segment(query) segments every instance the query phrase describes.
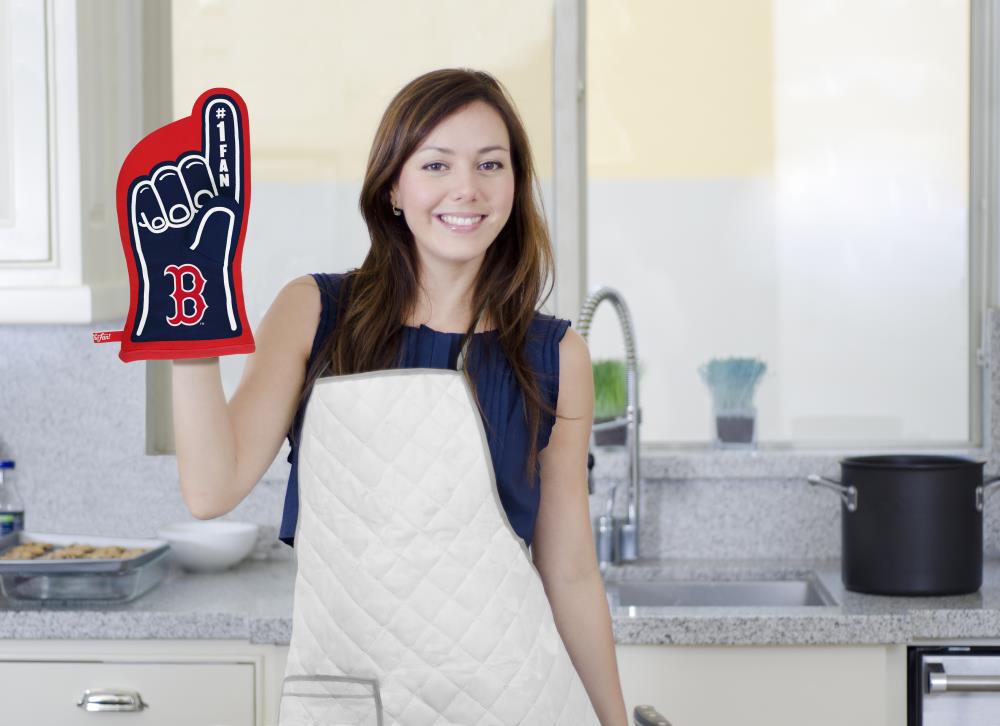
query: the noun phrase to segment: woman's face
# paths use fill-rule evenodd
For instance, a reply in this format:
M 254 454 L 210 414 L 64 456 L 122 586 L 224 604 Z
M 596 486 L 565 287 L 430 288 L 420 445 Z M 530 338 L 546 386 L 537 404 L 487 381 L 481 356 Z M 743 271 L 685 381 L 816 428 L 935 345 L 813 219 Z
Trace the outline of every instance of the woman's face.
M 515 184 L 511 160 L 509 137 L 503 120 L 493 107 L 481 101 L 476 101 L 439 123 L 402 167 L 398 182 L 391 191 L 392 204 L 403 212 L 403 216 L 414 237 L 421 260 L 462 263 L 481 259 L 506 223 L 512 210 Z

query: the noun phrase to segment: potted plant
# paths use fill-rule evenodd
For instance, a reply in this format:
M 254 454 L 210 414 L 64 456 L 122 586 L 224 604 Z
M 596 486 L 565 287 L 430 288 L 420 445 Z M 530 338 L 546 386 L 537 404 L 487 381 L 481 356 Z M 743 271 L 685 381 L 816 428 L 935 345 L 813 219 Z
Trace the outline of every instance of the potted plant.
M 752 448 L 756 446 L 756 408 L 753 404 L 753 398 L 757 385 L 768 367 L 764 361 L 753 358 L 730 357 L 723 359 L 714 358 L 700 366 L 698 370 L 711 395 L 715 426 L 715 446 L 720 448 L 737 447 L 747 447 Z
M 607 422 L 624 416 L 626 405 L 626 370 L 624 361 L 614 359 L 605 359 L 592 362 L 592 366 L 594 378 L 595 400 L 594 424 Z M 624 424 L 611 430 L 593 432 L 595 445 L 601 446 L 622 445 L 626 443 L 627 429 Z

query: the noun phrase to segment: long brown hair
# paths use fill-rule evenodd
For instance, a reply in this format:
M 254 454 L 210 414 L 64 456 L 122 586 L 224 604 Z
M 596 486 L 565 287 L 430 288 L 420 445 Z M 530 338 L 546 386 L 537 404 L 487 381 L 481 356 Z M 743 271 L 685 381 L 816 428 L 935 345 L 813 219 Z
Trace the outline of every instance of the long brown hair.
M 544 209 L 526 131 L 505 88 L 492 76 L 482 71 L 461 68 L 436 70 L 417 77 L 400 90 L 387 107 L 374 137 L 358 205 L 371 236 L 371 245 L 363 264 L 345 275 L 337 302 L 337 325 L 322 345 L 306 375 L 299 404 L 302 409 L 317 378 L 326 373 L 337 375 L 379 370 L 400 366 L 404 323 L 416 308 L 418 259 L 413 237 L 403 217 L 391 213 L 390 191 L 407 159 L 441 121 L 477 100 L 491 105 L 503 119 L 509 135 L 515 187 L 511 216 L 485 255 L 474 284 L 472 323 L 462 336 L 460 346 L 474 333 L 475 320 L 488 315 L 497 328 L 497 340 L 515 375 L 523 397 L 529 437 L 525 476 L 532 485 L 538 461 L 537 443 L 541 409 L 556 417 L 556 411 L 542 398 L 535 374 L 526 362 L 525 345 L 537 307 L 547 299 L 552 289 L 540 300 L 544 281 L 553 271 L 552 245 L 543 215 Z M 473 375 L 479 351 L 471 344 L 465 373 L 485 424 L 489 425 L 479 402 Z

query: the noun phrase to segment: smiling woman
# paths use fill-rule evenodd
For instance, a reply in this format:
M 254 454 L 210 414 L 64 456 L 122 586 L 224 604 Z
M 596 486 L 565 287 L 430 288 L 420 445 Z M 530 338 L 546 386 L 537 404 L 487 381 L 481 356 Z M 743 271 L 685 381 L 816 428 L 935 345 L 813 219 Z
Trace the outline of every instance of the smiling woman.
M 427 287 L 440 287 L 446 281 L 435 278 L 439 262 L 451 265 L 481 261 L 490 245 L 507 223 L 513 203 L 515 178 L 508 148 L 510 142 L 503 118 L 493 107 L 483 101 L 474 101 L 440 123 L 429 135 L 427 144 L 423 145 L 404 163 L 390 194 L 394 213 L 399 208 L 413 237 L 422 260 L 433 261 Z M 458 248 L 453 245 L 453 234 L 469 235 Z M 430 311 L 417 306 L 416 319 L 430 318 Z M 477 149 L 483 138 L 496 139 L 500 142 Z M 454 301 L 443 301 L 445 310 L 454 305 Z M 436 161 L 436 156 L 446 156 L 448 161 Z M 485 158 L 488 153 L 500 158 Z M 442 237 L 441 229 L 450 233 Z
M 293 448 L 281 538 L 300 552 L 286 684 L 318 676 L 371 679 L 385 690 L 364 705 L 397 716 L 415 699 L 457 724 L 488 720 L 576 725 L 626 724 L 609 610 L 591 538 L 585 469 L 593 410 L 593 389 L 588 348 L 569 323 L 537 310 L 554 259 L 549 233 L 534 190 L 537 182 L 527 134 L 507 90 L 487 72 L 462 68 L 431 71 L 406 84 L 391 101 L 376 129 L 359 203 L 371 244 L 362 265 L 341 275 L 316 274 L 293 280 L 279 293 L 258 331 L 259 345 L 230 404 L 222 402 L 213 366 L 174 362 L 175 426 L 182 491 L 193 512 L 206 519 L 227 512 L 255 485 L 285 429 Z M 281 698 L 282 724 L 306 723 L 306 707 L 290 691 Z M 330 718 L 356 721 L 351 704 L 332 696 Z M 367 612 L 397 613 L 373 631 L 356 606 L 363 601 Z M 487 690 L 494 679 L 518 684 L 499 700 Z M 445 694 L 412 683 L 451 683 Z M 466 640 L 467 622 L 479 622 L 473 646 Z M 466 581 L 480 582 L 479 596 L 467 598 Z M 335 672 L 317 673 L 318 662 L 335 663 Z M 450 618 L 414 627 L 446 610 Z

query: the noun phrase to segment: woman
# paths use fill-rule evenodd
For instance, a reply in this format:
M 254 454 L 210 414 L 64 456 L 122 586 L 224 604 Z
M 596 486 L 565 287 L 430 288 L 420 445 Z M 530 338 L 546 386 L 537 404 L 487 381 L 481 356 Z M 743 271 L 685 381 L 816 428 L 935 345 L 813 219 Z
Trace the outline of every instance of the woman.
M 628 724 L 616 663 L 610 617 L 590 531 L 586 463 L 593 411 L 593 380 L 587 343 L 564 321 L 537 312 L 542 284 L 552 268 L 551 244 L 533 187 L 536 181 L 527 135 L 503 87 L 487 73 L 447 68 L 425 74 L 404 87 L 391 102 L 375 136 L 359 204 L 371 236 L 371 248 L 361 267 L 341 275 L 306 275 L 283 287 L 256 332 L 257 351 L 249 357 L 240 385 L 227 405 L 216 359 L 176 360 L 173 365 L 173 398 L 176 446 L 183 498 L 194 515 L 205 520 L 231 511 L 250 491 L 274 459 L 286 434 L 294 449 L 281 538 L 292 545 L 298 504 L 296 452 L 305 406 L 319 377 L 405 367 L 455 368 L 459 350 L 470 342 L 487 363 L 469 368 L 468 379 L 486 426 L 503 507 L 518 534 L 528 542 L 560 635 L 602 725 Z

